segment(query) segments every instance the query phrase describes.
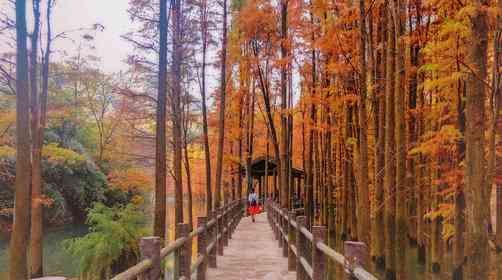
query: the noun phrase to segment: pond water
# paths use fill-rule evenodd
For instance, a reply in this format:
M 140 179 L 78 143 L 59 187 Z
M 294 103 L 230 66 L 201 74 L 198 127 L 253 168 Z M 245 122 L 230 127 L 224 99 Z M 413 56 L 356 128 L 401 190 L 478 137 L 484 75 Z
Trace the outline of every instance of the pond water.
M 44 238 L 44 268 L 46 275 L 54 275 L 59 276 L 74 277 L 78 276 L 78 267 L 71 256 L 65 252 L 62 246 L 62 241 L 72 238 L 84 236 L 88 231 L 87 225 L 69 224 L 61 227 L 48 229 Z M 9 240 L 0 237 L 0 279 L 7 279 L 8 275 L 8 254 Z M 171 226 L 174 221 L 174 201 L 168 198 L 168 219 Z M 150 206 L 154 203 L 146 203 L 146 213 L 145 227 L 151 227 L 152 221 L 152 216 Z M 201 216 L 205 208 L 205 203 L 198 202 L 194 204 L 194 217 Z M 174 228 L 169 225 L 169 237 L 174 238 Z M 184 215 L 185 219 L 189 214 L 186 208 Z M 185 205 L 187 204 L 185 200 Z
M 72 258 L 62 249 L 62 241 L 71 238 L 82 236 L 87 233 L 88 229 L 85 225 L 67 225 L 65 226 L 48 230 L 44 239 L 44 267 L 47 273 L 53 275 L 75 276 L 77 272 L 76 267 L 71 262 Z M 4 239 L 0 239 L 0 279 L 7 279 L 8 265 L 8 240 Z

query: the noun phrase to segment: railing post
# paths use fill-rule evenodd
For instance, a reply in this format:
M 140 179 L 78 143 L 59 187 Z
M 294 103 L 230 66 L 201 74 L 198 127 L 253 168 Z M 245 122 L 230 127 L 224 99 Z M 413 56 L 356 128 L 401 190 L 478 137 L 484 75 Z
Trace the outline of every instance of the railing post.
M 283 242 L 283 257 L 288 257 L 289 246 L 287 238 L 288 238 L 289 226 L 290 220 L 289 222 L 286 218 L 286 215 L 288 215 L 288 210 L 287 208 L 283 208 L 282 211 L 283 215 L 281 215 L 281 218 L 283 222 L 283 229 L 284 235 L 282 236 Z
M 298 216 L 296 220 L 297 224 L 296 235 L 296 251 L 297 249 L 296 264 L 297 280 L 307 280 L 307 277 L 305 272 L 301 263 L 301 258 L 304 257 L 305 243 L 305 238 L 301 232 L 301 228 L 306 226 L 306 216 Z
M 269 211 L 268 205 L 269 205 L 268 203 L 268 199 L 266 199 L 264 203 L 264 209 L 267 214 L 267 220 L 269 217 L 269 213 L 268 209 Z
M 270 202 L 271 220 L 271 222 L 273 230 L 275 240 L 278 240 L 277 228 L 276 221 L 276 213 L 273 202 Z
M 140 250 L 141 260 L 150 259 L 152 260 L 152 265 L 150 269 L 141 276 L 143 280 L 158 280 L 161 274 L 160 261 L 160 248 L 161 246 L 160 242 L 160 238 L 155 236 L 156 237 L 145 237 L 141 238 L 139 246 Z
M 191 273 L 190 269 L 191 263 L 191 256 L 192 244 L 191 239 L 187 239 L 183 245 L 179 249 L 179 254 L 178 252 L 179 260 L 178 259 L 179 267 L 179 277 L 186 277 L 186 279 L 191 279 Z M 190 225 L 185 223 L 179 223 L 177 226 L 177 231 L 178 235 L 177 238 L 185 238 L 189 235 L 190 231 Z
M 223 208 L 218 208 L 217 211 L 217 231 L 218 233 L 216 237 L 217 242 L 217 252 L 219 256 L 223 256 L 223 212 Z M 219 234 L 219 238 L 218 236 Z
M 313 226 L 312 229 L 313 238 L 312 249 L 312 261 L 313 275 L 312 280 L 322 280 L 326 279 L 327 259 L 323 252 L 322 252 L 317 248 L 316 244 L 320 242 L 326 242 L 327 231 L 325 226 Z
M 293 210 L 288 213 L 289 217 L 288 230 L 289 244 L 288 249 L 289 247 L 288 254 L 288 270 L 291 271 L 295 271 L 296 267 L 296 260 L 295 255 L 292 249 L 291 250 L 291 245 L 296 245 L 296 234 L 295 229 L 292 224 L 292 221 L 294 221 L 296 216 L 296 214 Z
M 208 263 L 209 267 L 214 268 L 218 267 L 217 266 L 217 259 L 216 248 L 218 244 L 217 243 L 217 222 L 215 222 L 212 226 L 208 227 L 210 228 L 209 240 L 210 240 L 209 244 L 213 243 L 214 241 L 214 245 L 210 251 L 209 249 L 208 256 Z M 217 214 L 213 209 L 209 218 L 210 220 L 217 219 Z
M 346 261 L 345 268 L 345 272 L 347 276 L 347 279 L 353 280 L 358 279 L 353 276 L 353 269 L 357 266 L 362 266 L 366 265 L 368 258 L 368 249 L 365 243 L 362 242 L 346 241 L 344 243 L 344 250 Z
M 236 225 L 237 215 L 236 201 L 234 201 L 231 206 L 230 217 L 230 222 L 229 233 L 228 238 L 231 239 Z
M 241 205 L 240 201 L 236 201 L 235 205 L 234 206 L 234 216 L 233 221 L 232 234 L 234 233 L 237 227 L 240 220 L 241 212 Z
M 205 236 L 209 236 L 208 232 L 207 223 L 207 217 L 198 217 L 197 220 L 197 228 L 198 228 L 202 227 L 206 229 L 200 233 L 197 237 L 197 246 L 198 256 L 200 256 L 204 259 L 197 269 L 197 280 L 205 280 L 206 278 L 207 265 L 208 261 L 207 246 L 207 237 Z
M 278 247 L 281 248 L 283 247 L 283 242 L 284 240 L 282 235 L 283 225 L 283 220 L 280 211 L 277 204 L 277 214 L 278 232 Z
M 228 242 L 229 238 L 228 239 L 229 233 L 229 212 L 230 214 L 229 209 L 231 209 L 227 206 L 229 206 L 227 203 L 223 209 L 223 229 L 222 227 L 223 235 L 223 244 L 224 246 L 228 246 Z

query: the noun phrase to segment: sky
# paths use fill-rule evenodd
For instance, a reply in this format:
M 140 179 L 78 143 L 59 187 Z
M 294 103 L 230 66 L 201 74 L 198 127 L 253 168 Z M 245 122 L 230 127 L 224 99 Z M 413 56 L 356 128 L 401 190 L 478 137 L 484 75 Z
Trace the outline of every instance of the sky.
M 131 31 L 132 25 L 127 12 L 129 4 L 129 0 L 56 0 L 56 5 L 53 11 L 53 17 L 52 21 L 54 34 L 66 31 L 90 27 L 95 24 L 98 23 L 104 26 L 104 31 L 93 34 L 95 37 L 93 44 L 95 48 L 91 53 L 96 57 L 100 58 L 99 68 L 106 73 L 111 73 L 128 70 L 127 64 L 123 61 L 133 52 L 132 44 L 122 39 L 121 36 Z M 68 55 L 76 55 L 81 40 L 82 33 L 77 33 L 73 32 L 74 41 L 66 39 L 54 42 L 53 50 L 57 52 L 63 51 Z M 207 73 L 208 83 L 207 85 L 210 92 L 219 86 L 218 78 L 219 72 L 211 66 Z M 14 17 L 14 11 L 11 4 L 7 4 L 7 0 L 0 0 L 0 10 L 3 11 L 10 9 L 7 13 Z M 32 21 L 31 1 L 27 1 L 28 5 L 27 9 L 29 32 L 31 29 Z M 210 49 L 208 56 L 209 61 L 213 61 L 217 60 L 216 50 Z M 299 81 L 297 75 L 293 74 L 293 88 L 297 88 Z M 56 61 L 59 59 L 64 59 L 64 56 L 55 54 L 51 57 Z M 41 9 L 45 12 L 45 6 L 46 0 L 42 0 L 42 5 Z M 0 53 L 5 46 L 0 41 Z M 296 103 L 299 95 L 295 93 L 294 102 Z
M 52 26 L 53 24 L 53 35 L 78 29 L 85 28 L 89 28 L 98 23 L 104 26 L 104 31 L 91 34 L 95 36 L 93 43 L 95 48 L 91 54 L 101 59 L 100 68 L 107 73 L 117 72 L 123 70 L 127 70 L 127 65 L 123 62 L 132 51 L 132 46 L 120 37 L 130 31 L 131 25 L 127 11 L 129 0 L 56 0 L 56 5 L 53 9 Z M 70 32 L 70 39 L 59 39 L 54 42 L 53 49 L 56 52 L 64 51 L 67 55 L 75 55 L 81 41 L 82 32 Z M 13 5 L 6 0 L 0 0 L 0 11 L 14 18 L 14 12 Z M 28 32 L 32 31 L 33 19 L 31 1 L 27 1 L 27 14 Z M 43 18 L 46 10 L 46 0 L 42 0 L 41 9 Z M 7 51 L 5 43 L 0 42 L 0 52 Z M 60 55 L 53 55 L 54 60 L 64 58 Z
M 57 4 L 54 10 L 54 17 L 53 22 L 55 34 L 59 32 L 85 27 L 89 27 L 96 23 L 102 24 L 105 28 L 103 32 L 98 32 L 93 43 L 95 47 L 95 56 L 100 57 L 102 70 L 109 73 L 127 69 L 127 65 L 123 62 L 132 50 L 131 45 L 123 40 L 120 36 L 128 32 L 131 24 L 127 12 L 128 4 L 128 0 L 57 0 Z M 69 40 L 61 41 L 56 44 L 56 49 L 63 49 L 70 54 L 75 53 L 78 46 Z

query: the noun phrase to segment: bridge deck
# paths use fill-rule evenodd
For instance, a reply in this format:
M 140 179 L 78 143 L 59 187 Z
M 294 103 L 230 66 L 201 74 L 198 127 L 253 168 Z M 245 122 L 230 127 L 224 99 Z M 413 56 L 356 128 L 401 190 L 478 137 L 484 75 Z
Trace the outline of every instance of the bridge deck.
M 208 275 L 207 279 L 212 280 L 291 280 L 296 279 L 295 273 L 287 271 L 287 258 L 282 257 L 282 250 L 278 247 L 270 227 L 267 221 L 266 214 L 256 215 L 256 222 L 252 223 L 251 218 L 247 217 L 243 218 L 238 226 L 229 243 L 229 246 L 224 249 L 224 256 L 218 256 L 217 262 L 218 266 L 216 269 L 208 269 Z

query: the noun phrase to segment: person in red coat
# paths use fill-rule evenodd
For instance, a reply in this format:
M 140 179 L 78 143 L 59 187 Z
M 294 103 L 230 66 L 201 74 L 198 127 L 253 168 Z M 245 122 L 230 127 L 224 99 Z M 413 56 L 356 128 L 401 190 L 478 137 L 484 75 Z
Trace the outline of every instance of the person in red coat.
M 249 205 L 248 207 L 248 211 L 249 215 L 251 215 L 253 223 L 254 221 L 255 223 L 255 215 L 259 213 L 260 212 L 260 208 L 258 202 L 258 197 L 256 193 L 255 192 L 254 188 L 252 188 L 249 193 L 248 200 Z

